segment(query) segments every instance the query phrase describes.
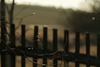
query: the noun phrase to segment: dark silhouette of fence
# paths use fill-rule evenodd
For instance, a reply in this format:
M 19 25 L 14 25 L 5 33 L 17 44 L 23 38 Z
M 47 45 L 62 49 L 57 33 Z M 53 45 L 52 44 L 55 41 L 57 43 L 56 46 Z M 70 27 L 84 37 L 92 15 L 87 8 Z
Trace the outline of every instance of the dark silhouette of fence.
M 39 44 L 38 41 L 38 26 L 35 26 L 34 29 L 33 47 L 29 47 L 27 48 L 25 44 L 25 25 L 21 25 L 21 46 L 16 46 L 15 41 L 15 25 L 13 24 L 11 25 L 12 29 L 11 27 L 10 40 L 11 42 L 9 44 L 5 44 L 3 41 L 3 39 L 0 40 L 2 41 L 0 45 L 1 45 L 0 48 L 1 48 L 0 51 L 1 57 L 2 55 L 1 62 L 1 67 L 15 67 L 15 56 L 21 56 L 21 67 L 25 67 L 25 59 L 27 59 L 27 57 L 32 57 L 33 59 L 32 64 L 33 62 L 33 67 L 37 67 L 38 64 L 37 61 L 38 58 L 42 58 L 43 60 L 43 64 L 40 65 L 43 67 L 50 67 L 48 66 L 47 65 L 47 58 L 54 57 L 56 57 L 53 60 L 53 65 L 54 67 L 58 67 L 58 60 L 62 60 L 67 63 L 71 62 L 75 62 L 75 67 L 80 67 L 79 64 L 86 64 L 87 67 L 91 67 L 89 66 L 93 65 L 97 67 L 100 67 L 100 34 L 97 35 L 97 57 L 95 56 L 90 56 L 90 34 L 88 33 L 86 33 L 86 54 L 81 54 L 79 53 L 80 49 L 79 51 L 80 47 L 80 32 L 76 32 L 75 35 L 76 33 L 75 37 L 76 35 L 75 40 L 75 53 L 69 52 L 69 32 L 68 30 L 64 30 L 64 51 L 58 51 L 57 46 L 58 48 L 58 46 L 57 42 L 58 44 L 57 32 L 58 30 L 57 29 L 53 29 L 53 51 L 51 51 L 47 49 L 48 43 L 48 35 L 47 31 L 48 33 L 48 28 L 46 27 L 43 28 L 43 50 L 39 51 L 38 44 Z M 7 56 L 11 57 L 8 59 L 6 59 Z M 10 62 L 9 63 L 9 64 L 6 63 Z M 3 34 L 2 32 L 1 34 Z M 66 65 L 65 67 L 67 67 Z

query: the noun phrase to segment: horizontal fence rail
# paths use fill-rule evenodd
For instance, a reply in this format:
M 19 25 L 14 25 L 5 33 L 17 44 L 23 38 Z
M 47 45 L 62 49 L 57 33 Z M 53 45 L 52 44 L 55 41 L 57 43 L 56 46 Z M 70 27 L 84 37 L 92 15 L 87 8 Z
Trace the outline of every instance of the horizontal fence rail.
M 58 48 L 58 40 L 59 42 L 58 33 L 58 29 L 53 29 L 52 32 L 52 50 L 49 50 L 48 47 L 49 43 L 48 45 L 48 39 L 49 37 L 48 32 L 49 34 L 48 29 L 47 27 L 43 27 L 43 40 L 42 38 L 43 49 L 40 50 L 39 45 L 39 40 L 38 42 L 39 36 L 39 28 L 38 26 L 34 26 L 33 42 L 32 47 L 26 47 L 26 27 L 25 25 L 21 25 L 21 46 L 17 46 L 15 43 L 16 40 L 15 39 L 16 36 L 15 35 L 16 31 L 15 33 L 15 25 L 13 24 L 11 25 L 10 36 L 9 34 L 10 39 L 10 43 L 8 45 L 5 41 L 4 43 L 5 39 L 2 38 L 6 38 L 5 37 L 2 29 L 1 32 L 2 30 L 1 37 L 0 51 L 1 57 L 1 67 L 16 67 L 16 61 L 15 63 L 16 59 L 15 61 L 16 56 L 21 56 L 21 67 L 26 67 L 26 61 L 25 61 L 26 59 L 33 63 L 33 67 L 37 67 L 39 65 L 42 67 L 49 67 L 48 64 L 48 59 L 51 59 L 52 57 L 52 62 L 53 62 L 52 66 L 57 67 L 59 67 L 58 62 L 60 60 L 64 62 L 64 63 L 63 67 L 69 67 L 68 63 L 73 62 L 75 63 L 75 67 L 80 67 L 80 64 L 84 64 L 87 66 L 85 67 L 90 67 L 92 65 L 98 67 L 100 67 L 100 34 L 97 35 L 97 56 L 91 56 L 90 53 L 91 52 L 90 49 L 90 33 L 86 33 L 85 36 L 85 42 L 86 50 L 86 54 L 81 54 L 80 51 L 80 32 L 76 32 L 75 35 L 75 52 L 70 52 L 69 49 L 70 44 L 69 41 L 70 36 L 69 38 L 69 36 L 70 34 L 68 30 L 64 30 L 64 37 L 62 45 L 64 46 L 64 51 L 59 51 Z M 42 58 L 43 59 L 43 63 L 42 64 L 38 64 L 38 58 Z M 34 58 L 33 59 L 32 61 L 27 58 L 28 57 Z M 9 64 L 8 62 L 9 60 Z

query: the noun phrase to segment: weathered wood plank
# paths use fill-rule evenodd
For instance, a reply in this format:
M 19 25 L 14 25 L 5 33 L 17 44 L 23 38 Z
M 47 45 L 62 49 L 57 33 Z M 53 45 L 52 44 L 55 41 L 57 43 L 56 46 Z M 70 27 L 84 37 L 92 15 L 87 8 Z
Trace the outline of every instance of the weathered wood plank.
M 78 32 L 76 32 L 76 36 L 75 43 L 75 53 L 78 54 L 79 54 L 80 48 L 80 33 Z M 79 67 L 79 63 L 77 62 L 75 62 L 75 67 Z
M 67 52 L 69 51 L 69 32 L 70 31 L 66 30 L 64 32 L 64 51 Z
M 48 46 L 47 40 L 48 36 L 47 35 L 47 27 L 44 27 L 43 30 L 43 50 L 44 54 L 47 53 L 47 44 Z M 47 65 L 47 58 L 46 60 L 45 55 L 43 59 L 43 64 Z M 47 67 L 45 66 L 44 66 L 42 67 Z
M 68 30 L 64 30 L 64 50 L 67 54 L 69 51 L 69 31 Z M 69 65 L 68 61 L 63 60 L 64 62 L 64 67 L 68 67 Z
M 10 32 L 11 36 L 10 34 L 11 38 L 10 36 L 11 43 L 10 45 L 13 49 L 16 45 L 15 44 L 15 25 L 13 24 L 11 24 L 11 28 Z M 15 62 L 16 64 L 15 59 L 15 53 L 13 51 L 13 54 L 11 56 L 11 63 L 12 67 L 15 67 Z
M 100 61 L 100 34 L 98 34 L 97 37 L 97 56 Z M 99 65 L 96 67 L 100 67 L 100 65 Z
M 35 53 L 38 53 L 38 26 L 35 26 L 34 29 L 34 40 L 33 38 L 34 42 L 33 40 L 33 45 Z M 33 67 L 37 67 L 37 58 L 33 57 L 33 63 L 34 61 L 33 66 Z
M 57 41 L 58 43 L 57 38 L 57 29 L 53 29 L 53 50 L 55 53 L 58 49 L 58 46 Z M 56 57 L 55 59 L 54 57 L 53 63 L 54 67 L 57 67 L 58 66 L 57 61 Z
M 21 28 L 21 47 L 24 48 L 25 48 L 25 25 L 22 25 Z M 25 67 L 25 58 L 27 56 L 23 54 L 25 53 L 22 53 L 21 58 L 21 67 Z
M 89 56 L 90 54 L 90 34 L 88 33 L 86 33 L 86 55 Z M 88 64 L 85 66 L 90 67 L 90 65 Z

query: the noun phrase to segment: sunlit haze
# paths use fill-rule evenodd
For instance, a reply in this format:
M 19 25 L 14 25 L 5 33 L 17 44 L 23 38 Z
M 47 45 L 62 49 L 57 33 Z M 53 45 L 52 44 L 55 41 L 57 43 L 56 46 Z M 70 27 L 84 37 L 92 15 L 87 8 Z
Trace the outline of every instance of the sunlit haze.
M 36 5 L 49 6 L 62 7 L 71 7 L 78 8 L 80 2 L 84 1 L 82 0 L 15 0 L 16 4 L 23 4 L 32 5 Z M 6 0 L 6 2 L 11 2 L 13 0 Z

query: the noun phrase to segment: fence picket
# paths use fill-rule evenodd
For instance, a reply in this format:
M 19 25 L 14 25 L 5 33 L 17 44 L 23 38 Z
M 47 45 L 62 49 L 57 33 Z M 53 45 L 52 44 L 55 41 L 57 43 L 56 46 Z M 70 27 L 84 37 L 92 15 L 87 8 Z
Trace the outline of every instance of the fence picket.
M 13 24 L 11 24 L 11 28 L 10 32 L 11 36 L 10 34 L 11 38 L 10 36 L 11 43 L 11 47 L 15 47 L 15 25 Z
M 25 48 L 25 25 L 22 25 L 21 28 L 21 44 L 22 48 L 26 49 Z M 27 57 L 23 54 L 21 57 L 21 67 L 25 67 L 25 57 Z
M 80 49 L 80 33 L 79 32 L 76 32 L 76 39 L 75 39 L 75 52 L 77 55 L 79 54 L 79 49 Z M 79 63 L 76 60 L 75 67 L 79 67 Z M 77 60 L 77 59 L 76 59 Z
M 34 50 L 37 54 L 38 50 L 38 26 L 35 26 L 34 29 L 34 42 L 33 45 L 34 43 L 33 47 L 34 45 Z M 37 58 L 34 58 L 33 56 L 33 60 L 34 64 L 33 62 L 33 67 L 37 67 Z
M 68 30 L 64 30 L 64 51 L 67 53 L 69 50 L 69 31 Z M 64 61 L 64 67 L 68 67 L 69 65 L 68 64 L 68 60 L 67 63 Z
M 88 33 L 86 33 L 86 55 L 89 56 L 90 54 L 90 34 Z M 86 65 L 86 67 L 90 67 L 90 65 Z
M 11 40 L 11 46 L 13 49 L 16 45 L 15 44 L 15 25 L 13 24 L 11 24 L 11 32 L 10 30 L 11 38 L 10 36 Z M 12 67 L 15 67 L 15 56 L 14 52 L 11 56 L 11 63 Z
M 48 46 L 47 40 L 47 36 L 48 38 L 47 33 L 47 27 L 44 27 L 43 30 L 43 47 L 44 53 L 47 53 L 47 44 Z M 43 64 L 47 65 L 47 58 L 46 60 L 45 55 L 43 59 Z M 45 67 L 47 66 L 42 66 Z
M 97 56 L 100 61 L 100 34 L 98 34 L 97 37 Z M 100 63 L 99 65 L 96 66 L 99 67 L 100 67 Z
M 56 52 L 58 47 L 57 42 L 57 29 L 53 29 L 53 51 Z M 55 67 L 59 66 L 57 65 L 57 61 L 56 57 L 53 61 L 53 63 L 54 67 Z
M 64 51 L 67 53 L 69 50 L 69 31 L 65 30 L 64 33 Z

